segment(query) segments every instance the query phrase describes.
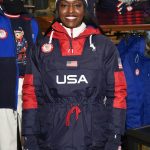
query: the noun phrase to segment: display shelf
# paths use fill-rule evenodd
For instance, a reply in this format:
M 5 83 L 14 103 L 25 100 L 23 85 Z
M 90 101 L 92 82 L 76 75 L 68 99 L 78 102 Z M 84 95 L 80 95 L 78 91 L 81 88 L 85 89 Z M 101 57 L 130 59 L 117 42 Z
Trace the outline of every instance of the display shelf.
M 144 30 L 150 30 L 150 24 L 133 24 L 131 25 L 101 25 L 101 27 L 105 32 L 118 31 L 129 31 Z
M 146 149 L 149 150 L 150 147 L 150 126 L 149 125 L 147 126 L 134 129 L 130 129 L 126 131 L 127 139 L 128 144 L 127 145 L 129 150 L 137 150 L 137 148 L 138 146 L 136 145 L 142 145 L 140 146 L 144 145 L 149 147 L 149 148 Z

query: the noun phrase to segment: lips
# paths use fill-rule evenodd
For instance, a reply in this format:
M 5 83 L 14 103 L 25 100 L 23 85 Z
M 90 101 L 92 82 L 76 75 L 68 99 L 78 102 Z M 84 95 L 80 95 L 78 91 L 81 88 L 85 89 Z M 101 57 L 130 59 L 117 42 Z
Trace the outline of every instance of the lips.
M 64 17 L 69 20 L 73 20 L 77 18 L 77 17 L 70 16 L 68 17 Z

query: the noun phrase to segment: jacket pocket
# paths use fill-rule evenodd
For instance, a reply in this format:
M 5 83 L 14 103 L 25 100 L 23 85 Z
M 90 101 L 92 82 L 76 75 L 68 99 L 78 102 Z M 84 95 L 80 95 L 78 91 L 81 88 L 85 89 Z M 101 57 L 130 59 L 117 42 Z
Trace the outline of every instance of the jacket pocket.
M 98 104 L 93 104 L 92 109 L 92 133 L 93 145 L 94 147 L 98 147 L 100 148 L 104 147 L 105 144 L 107 139 L 108 126 L 109 122 L 108 117 L 109 119 L 107 110 L 104 104 L 96 103 Z

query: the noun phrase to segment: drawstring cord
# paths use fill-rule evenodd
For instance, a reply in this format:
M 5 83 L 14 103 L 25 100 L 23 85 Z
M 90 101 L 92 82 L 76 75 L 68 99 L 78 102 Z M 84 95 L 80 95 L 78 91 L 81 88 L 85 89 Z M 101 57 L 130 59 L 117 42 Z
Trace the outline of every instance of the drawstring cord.
M 70 122 L 71 114 L 73 114 L 75 111 L 76 115 L 76 120 L 78 120 L 79 115 L 81 112 L 80 108 L 78 107 L 80 106 L 75 106 L 71 107 L 71 108 L 68 112 L 66 116 L 66 126 L 70 126 Z
M 96 51 L 96 48 L 93 42 L 92 41 L 92 36 L 94 35 L 90 35 L 89 40 L 90 44 L 90 48 L 92 48 L 92 51 Z M 54 30 L 52 30 L 52 31 L 49 38 L 49 42 L 47 43 L 52 44 L 52 40 L 54 32 Z M 72 54 L 74 51 L 72 45 L 72 41 L 68 41 L 70 42 L 70 48 L 68 49 L 68 53 L 71 51 Z M 71 30 L 72 34 L 71 32 L 71 36 L 73 36 L 73 32 Z
M 47 43 L 51 44 L 52 42 L 52 40 L 54 32 L 52 29 L 52 31 L 49 38 L 49 42 Z
M 92 35 L 90 35 L 89 40 L 90 44 L 90 48 L 92 48 L 92 51 L 96 51 L 96 47 L 95 46 L 92 42 Z
M 137 54 L 135 58 L 135 63 L 138 63 L 139 61 L 139 55 Z

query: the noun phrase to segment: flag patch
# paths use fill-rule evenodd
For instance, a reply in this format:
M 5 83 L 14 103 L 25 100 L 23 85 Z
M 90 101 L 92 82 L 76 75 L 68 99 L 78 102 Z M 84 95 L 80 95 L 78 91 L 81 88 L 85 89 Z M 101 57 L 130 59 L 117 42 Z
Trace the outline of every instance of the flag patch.
M 77 67 L 78 65 L 78 61 L 67 61 L 66 66 L 69 67 Z

